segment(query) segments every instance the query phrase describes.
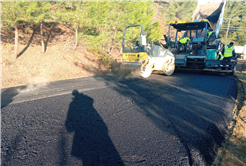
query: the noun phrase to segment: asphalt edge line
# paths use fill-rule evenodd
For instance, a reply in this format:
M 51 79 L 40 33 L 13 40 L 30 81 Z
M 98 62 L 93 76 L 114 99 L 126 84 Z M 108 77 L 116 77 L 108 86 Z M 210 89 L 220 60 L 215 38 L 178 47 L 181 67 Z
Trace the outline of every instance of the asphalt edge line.
M 48 98 L 53 97 L 64 95 L 71 94 L 71 91 L 63 91 L 65 92 L 50 94 L 52 95 L 44 95 L 42 96 L 29 99 L 19 100 L 14 101 L 16 100 L 14 100 L 10 103 L 6 105 L 3 105 L 4 107 L 8 105 L 16 104 L 25 102 L 39 100 Z M 95 88 L 91 88 L 79 89 L 80 88 L 76 89 L 80 92 L 84 92 L 92 90 L 95 90 L 107 88 L 107 86 L 103 85 L 102 87 Z
M 219 149 L 221 149 L 221 152 L 218 153 L 217 156 L 212 164 L 212 166 L 219 166 L 222 160 L 223 156 L 224 155 L 227 148 L 227 143 L 230 139 L 232 134 L 233 134 L 233 130 L 236 124 L 237 120 L 239 117 L 238 115 L 243 105 L 244 95 L 244 91 L 242 83 L 237 77 L 238 76 L 234 75 L 234 79 L 236 79 L 238 86 L 239 84 L 238 90 L 239 94 L 237 94 L 237 102 L 235 103 L 235 107 L 233 111 L 233 118 L 231 122 L 232 126 L 231 127 L 228 131 L 227 135 L 225 136 L 227 137 L 223 142 L 223 146 Z

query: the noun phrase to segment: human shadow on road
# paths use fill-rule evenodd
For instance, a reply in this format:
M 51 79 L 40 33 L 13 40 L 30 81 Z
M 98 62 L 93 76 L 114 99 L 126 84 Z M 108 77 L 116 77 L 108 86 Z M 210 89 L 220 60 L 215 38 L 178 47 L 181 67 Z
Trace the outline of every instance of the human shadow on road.
M 124 165 L 121 159 L 119 154 L 113 144 L 108 134 L 108 130 L 106 125 L 101 117 L 98 113 L 93 106 L 93 99 L 90 97 L 78 92 L 77 90 L 73 90 L 72 94 L 74 95 L 73 101 L 70 103 L 66 121 L 65 125 L 67 132 L 71 133 L 74 132 L 73 144 L 72 146 L 71 155 L 82 160 L 83 166 L 106 165 Z

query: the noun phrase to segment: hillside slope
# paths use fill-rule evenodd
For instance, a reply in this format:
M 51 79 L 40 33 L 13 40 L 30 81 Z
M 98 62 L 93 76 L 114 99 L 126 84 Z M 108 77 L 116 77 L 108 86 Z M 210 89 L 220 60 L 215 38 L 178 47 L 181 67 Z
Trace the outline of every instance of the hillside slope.
M 36 29 L 34 35 L 32 30 L 27 31 L 24 29 L 19 30 L 19 38 L 20 42 L 19 49 L 19 56 L 16 60 L 13 56 L 14 48 L 14 36 L 13 32 L 8 33 L 1 31 L 1 70 L 2 74 L 1 81 L 1 88 L 3 88 L 21 85 L 25 85 L 29 83 L 35 83 L 67 79 L 90 76 L 108 73 L 109 65 L 102 61 L 102 58 L 87 50 L 85 45 L 83 43 L 79 43 L 76 49 L 74 49 L 74 31 L 66 25 L 56 25 L 52 30 L 47 26 L 44 28 L 46 32 L 45 36 L 45 40 L 47 44 L 45 53 L 42 53 L 41 44 L 36 41 L 39 41 L 40 35 Z M 119 58 L 120 54 L 119 50 L 113 50 L 112 55 L 116 56 L 110 58 L 113 60 Z M 31 45 L 28 45 L 29 41 Z

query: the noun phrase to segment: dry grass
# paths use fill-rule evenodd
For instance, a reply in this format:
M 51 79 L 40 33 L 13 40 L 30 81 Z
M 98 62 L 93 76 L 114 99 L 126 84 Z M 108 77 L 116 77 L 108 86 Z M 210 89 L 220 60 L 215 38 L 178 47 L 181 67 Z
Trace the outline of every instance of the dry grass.
M 44 27 L 45 35 L 45 41 L 47 45 L 45 53 L 41 52 L 41 46 L 39 30 L 35 30 L 35 33 L 30 45 L 28 47 L 28 42 L 29 42 L 34 31 L 30 30 L 28 32 L 24 29 L 19 31 L 19 52 L 25 50 L 17 59 L 13 56 L 14 46 L 14 37 L 13 32 L 8 33 L 1 31 L 1 88 L 13 87 L 14 86 L 25 85 L 29 83 L 38 83 L 82 77 L 104 74 L 108 72 L 108 65 L 103 64 L 101 58 L 90 52 L 86 48 L 83 43 L 79 43 L 76 49 L 74 51 L 74 31 L 67 25 L 54 25 L 52 30 L 48 24 Z M 116 53 L 115 57 L 120 56 L 121 55 Z
M 73 50 L 70 48 L 69 42 L 65 42 L 54 46 L 50 46 L 48 50 L 45 53 L 41 53 L 41 46 L 32 47 L 25 52 L 22 56 L 17 59 L 11 58 L 11 54 L 6 54 L 3 48 L 1 59 L 2 65 L 2 71 L 1 88 L 11 87 L 14 86 L 26 84 L 33 81 L 37 83 L 41 81 L 50 81 L 67 79 L 79 77 L 84 77 L 99 74 L 101 70 L 106 69 L 102 66 L 100 66 L 100 59 L 86 50 Z M 22 44 L 21 47 L 25 47 Z

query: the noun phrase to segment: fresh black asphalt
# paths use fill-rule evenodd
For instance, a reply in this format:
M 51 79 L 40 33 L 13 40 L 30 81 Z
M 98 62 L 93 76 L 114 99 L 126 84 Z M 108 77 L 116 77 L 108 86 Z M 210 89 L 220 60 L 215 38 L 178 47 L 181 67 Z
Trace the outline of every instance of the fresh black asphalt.
M 81 165 L 125 166 L 146 165 L 150 166 L 165 165 L 169 166 L 176 165 L 210 165 L 213 161 L 218 148 L 224 139 L 226 128 L 230 123 L 237 93 L 237 85 L 234 77 L 222 75 L 207 75 L 199 73 L 175 73 L 171 76 L 153 74 L 147 79 L 128 77 L 122 77 L 118 75 L 108 75 L 53 82 L 45 85 L 26 86 L 5 89 L 1 89 L 1 114 L 2 118 L 1 127 L 1 153 L 2 165 Z

